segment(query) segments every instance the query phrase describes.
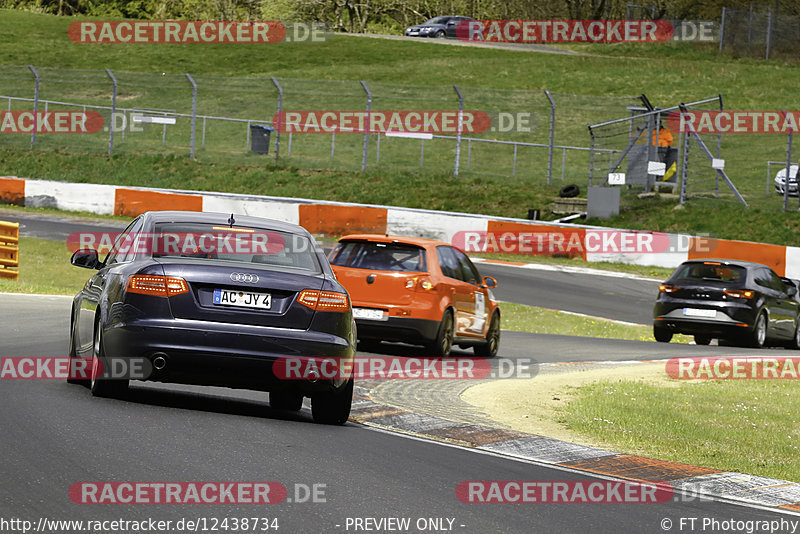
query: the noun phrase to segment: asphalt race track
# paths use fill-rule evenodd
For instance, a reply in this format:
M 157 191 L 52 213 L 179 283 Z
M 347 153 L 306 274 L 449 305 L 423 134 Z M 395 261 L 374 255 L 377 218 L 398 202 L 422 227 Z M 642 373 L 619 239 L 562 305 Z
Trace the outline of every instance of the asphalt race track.
M 94 399 L 86 389 L 57 380 L 1 380 L 0 385 L 2 476 L 0 515 L 31 520 L 46 519 L 152 519 L 177 521 L 182 518 L 262 517 L 277 518 L 282 532 L 357 532 L 346 518 L 387 517 L 450 518 L 456 532 L 661 532 L 661 521 L 668 517 L 676 526 L 682 516 L 740 521 L 794 519 L 771 511 L 715 502 L 671 502 L 664 504 L 466 504 L 456 499 L 455 487 L 464 480 L 591 481 L 586 475 L 480 453 L 469 450 L 380 431 L 353 422 L 339 428 L 313 424 L 307 408 L 295 415 L 269 409 L 266 394 L 217 388 L 198 388 L 134 383 L 125 400 Z M 269 505 L 81 505 L 70 502 L 68 487 L 80 481 L 272 481 L 286 485 L 290 499 L 304 496 L 306 487 L 323 484 L 324 502 L 286 502 Z M 66 297 L 7 295 L 0 316 L 6 334 L 0 340 L 0 356 L 63 356 L 66 351 L 70 298 Z M 504 335 L 501 357 L 529 357 L 533 346 L 538 361 L 564 361 L 592 356 L 605 359 L 662 358 L 670 354 L 688 354 L 697 347 L 525 334 Z M 717 355 L 738 350 L 704 346 L 703 350 Z
M 271 410 L 265 393 L 135 382 L 124 399 L 94 399 L 87 389 L 58 380 L 0 380 L 1 427 L 0 518 L 32 521 L 34 528 L 39 520 L 113 520 L 206 521 L 207 532 L 215 518 L 275 518 L 282 533 L 346 532 L 581 533 L 701 532 L 702 521 L 768 521 L 791 521 L 799 518 L 769 510 L 688 497 L 661 504 L 467 504 L 456 497 L 458 483 L 474 480 L 559 481 L 597 481 L 588 475 L 389 432 L 352 422 L 340 428 L 314 424 L 307 407 L 295 414 Z M 150 505 L 144 504 L 76 504 L 70 500 L 69 487 L 79 482 L 206 482 L 278 482 L 287 488 L 287 500 L 269 505 L 221 504 Z M 602 360 L 659 359 L 699 353 L 711 355 L 738 354 L 747 349 L 666 344 L 504 332 L 499 356 L 512 359 L 532 358 L 539 362 Z M 0 357 L 65 357 L 71 297 L 4 294 L 0 315 Z M 539 282 L 524 279 L 531 272 L 521 269 L 518 276 L 498 273 L 498 279 L 515 278 L 508 285 L 539 293 Z M 613 279 L 614 288 L 591 282 L 589 275 L 579 275 L 600 291 L 586 301 L 602 299 L 605 290 L 628 291 L 626 279 Z M 411 528 L 400 530 L 358 520 L 409 517 Z M 62 239 L 48 222 L 27 223 L 24 232 L 49 232 L 53 239 Z M 403 354 L 404 345 L 387 345 L 384 354 Z M 59 230 L 64 235 L 75 230 L 63 221 Z M 316 485 L 318 498 L 305 498 Z M 688 518 L 697 518 L 694 531 L 689 527 Z M 549 277 L 552 273 L 533 272 L 535 276 Z M 74 528 L 46 532 L 78 532 Z

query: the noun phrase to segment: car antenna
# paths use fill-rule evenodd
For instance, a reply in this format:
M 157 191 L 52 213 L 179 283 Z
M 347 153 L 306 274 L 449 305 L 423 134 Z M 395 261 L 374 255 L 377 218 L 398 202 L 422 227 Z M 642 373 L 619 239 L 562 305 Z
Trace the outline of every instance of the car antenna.
M 231 228 L 232 228 L 235 222 L 234 215 L 232 212 L 231 215 L 227 222 L 228 222 Z

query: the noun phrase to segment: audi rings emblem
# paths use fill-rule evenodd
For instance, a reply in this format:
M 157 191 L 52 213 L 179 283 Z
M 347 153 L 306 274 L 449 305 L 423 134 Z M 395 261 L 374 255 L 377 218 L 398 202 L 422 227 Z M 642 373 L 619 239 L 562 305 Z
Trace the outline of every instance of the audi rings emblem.
M 254 284 L 258 282 L 259 278 L 257 275 L 248 273 L 237 273 L 235 272 L 230 274 L 230 279 L 235 282 L 253 283 Z

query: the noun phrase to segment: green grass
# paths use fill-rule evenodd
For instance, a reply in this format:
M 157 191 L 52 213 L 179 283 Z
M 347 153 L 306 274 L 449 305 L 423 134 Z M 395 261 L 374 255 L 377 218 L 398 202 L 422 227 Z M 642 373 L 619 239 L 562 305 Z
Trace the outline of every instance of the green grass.
M 0 221 L 4 213 L 27 215 L 40 215 L 91 220 L 100 220 L 113 221 L 127 224 L 131 221 L 131 217 L 98 214 L 84 211 L 67 211 L 49 207 L 26 207 L 0 203 Z
M 591 263 L 577 257 L 572 258 L 537 255 L 520 255 L 504 253 L 473 253 L 469 256 L 494 260 L 518 262 L 586 268 L 616 272 L 628 273 L 640 276 L 663 280 L 670 276 L 674 269 L 651 266 L 645 266 L 613 262 Z
M 21 237 L 19 243 L 19 280 L 0 279 L 0 292 L 74 295 L 81 289 L 92 274 L 89 270 L 71 266 L 69 262 L 71 253 L 64 242 L 28 237 Z
M 665 378 L 662 385 L 630 381 L 604 382 L 582 386 L 576 389 L 574 398 L 563 410 L 563 421 L 569 428 L 608 445 L 614 450 L 725 470 L 800 482 L 800 464 L 796 461 L 800 447 L 800 390 L 797 383 L 790 381 L 755 380 L 676 382 Z
M 635 325 L 622 324 L 618 322 L 600 318 L 583 316 L 555 310 L 506 302 L 501 302 L 501 322 L 503 330 L 586 337 L 606 338 L 641 341 L 654 341 L 652 327 Z M 673 337 L 673 342 L 682 343 L 688 343 L 689 338 L 681 335 Z
M 72 19 L 0 9 L 0 93 L 31 97 L 32 77 L 25 65 L 36 65 L 42 74 L 41 98 L 109 104 L 110 81 L 102 69 L 113 69 L 120 81 L 119 105 L 189 110 L 191 92 L 183 73 L 190 72 L 199 81 L 199 112 L 244 118 L 272 116 L 276 106 L 275 92 L 266 77 L 276 76 L 285 88 L 284 109 L 363 109 L 365 98 L 357 80 L 366 80 L 375 94 L 373 109 L 448 109 L 456 105 L 452 84 L 461 86 L 468 108 L 534 111 L 537 117 L 535 132 L 510 138 L 546 143 L 549 111 L 541 90 L 553 91 L 558 101 L 556 143 L 589 146 L 586 123 L 625 115 L 623 97 L 645 93 L 655 105 L 671 105 L 723 93 L 727 109 L 790 109 L 800 66 L 796 62 L 741 60 L 715 54 L 714 47 L 683 44 L 570 46 L 589 55 L 574 56 L 443 45 L 426 41 L 368 39 L 334 34 L 327 43 L 266 45 L 88 45 L 72 43 L 65 32 Z M 41 136 L 34 152 L 27 149 L 28 136 L 4 136 L 0 157 L 3 174 L 65 180 L 293 196 L 524 217 L 530 207 L 542 209 L 545 217 L 555 217 L 546 209 L 563 183 L 587 184 L 587 157 L 568 155 L 566 181 L 561 182 L 558 153 L 553 186 L 545 185 L 546 150 L 520 149 L 516 178 L 511 176 L 511 149 L 473 145 L 470 169 L 462 156 L 461 177 L 452 179 L 453 144 L 437 139 L 426 144 L 425 167 L 420 170 L 418 145 L 395 139 L 382 142 L 380 165 L 375 163 L 375 142 L 371 142 L 368 172 L 359 172 L 362 136 L 337 135 L 335 158 L 330 157 L 330 136 L 295 136 L 291 158 L 284 136 L 280 168 L 267 165 L 273 158 L 245 154 L 243 125 L 209 126 L 207 148 L 198 150 L 198 161 L 188 161 L 188 131 L 184 121 L 169 132 L 167 147 L 161 147 L 160 129 L 152 127 L 139 138 L 116 136 L 117 155 L 105 158 L 106 136 Z M 674 211 L 675 200 L 639 199 L 624 191 L 622 215 L 608 221 L 590 221 L 600 225 L 690 233 L 707 233 L 715 237 L 800 245 L 798 212 L 781 213 L 781 198 L 764 193 L 767 160 L 785 160 L 785 137 L 730 135 L 722 142 L 727 171 L 752 207 L 738 206 L 722 186 L 723 199 L 713 201 L 693 200 L 685 209 Z M 689 191 L 709 191 L 709 177 L 699 172 Z M 427 86 L 418 85 L 420 68 L 441 73 Z M 68 74 L 51 68 L 82 69 Z

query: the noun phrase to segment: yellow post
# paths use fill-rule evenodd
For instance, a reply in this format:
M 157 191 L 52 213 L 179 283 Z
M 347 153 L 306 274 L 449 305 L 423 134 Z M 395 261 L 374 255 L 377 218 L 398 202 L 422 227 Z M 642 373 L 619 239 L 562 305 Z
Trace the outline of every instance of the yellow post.
M 19 275 L 18 266 L 19 268 L 19 250 L 18 246 L 19 238 L 19 223 L 0 221 L 0 278 L 5 278 L 17 280 Z

